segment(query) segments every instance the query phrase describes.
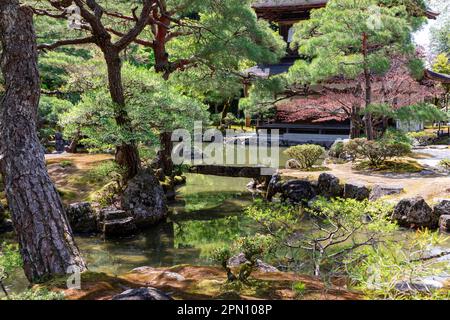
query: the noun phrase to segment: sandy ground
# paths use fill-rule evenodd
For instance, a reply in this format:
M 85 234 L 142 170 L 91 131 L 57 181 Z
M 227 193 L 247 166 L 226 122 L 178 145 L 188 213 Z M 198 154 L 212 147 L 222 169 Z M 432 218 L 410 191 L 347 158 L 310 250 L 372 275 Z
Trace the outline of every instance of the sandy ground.
M 93 168 L 99 164 L 107 160 L 113 159 L 113 156 L 105 154 L 52 154 L 50 155 L 46 155 L 47 166 L 50 177 L 56 185 L 58 189 L 63 192 L 63 201 L 67 204 L 82 201 L 86 201 L 91 193 L 101 187 L 102 182 L 91 181 L 89 184 L 83 177 Z M 70 166 L 63 167 L 61 163 L 70 161 Z
M 405 193 L 392 198 L 401 198 L 417 196 L 422 196 L 428 201 L 435 202 L 443 198 L 450 198 L 450 175 L 446 174 L 431 174 L 408 173 L 402 174 L 367 172 L 361 172 L 353 170 L 350 162 L 345 164 L 327 164 L 330 173 L 338 177 L 343 182 L 358 182 L 372 186 L 378 184 L 384 185 L 401 186 L 405 189 Z M 61 154 L 59 155 L 47 155 L 46 158 L 49 165 L 49 172 L 52 178 L 59 187 L 66 188 L 84 197 L 90 191 L 88 186 L 76 185 L 71 185 L 70 176 L 82 174 L 100 162 L 114 158 L 110 155 L 68 154 Z M 323 172 L 305 172 L 297 170 L 284 169 L 280 171 L 285 178 L 317 180 L 319 175 Z M 57 164 L 65 160 L 70 160 L 74 165 L 70 168 L 63 169 Z
M 352 163 L 345 164 L 332 164 L 326 166 L 331 169 L 328 172 L 338 177 L 342 182 L 358 182 L 372 186 L 378 184 L 382 185 L 401 186 L 405 189 L 405 193 L 395 197 L 400 198 L 418 196 L 423 196 L 427 201 L 434 202 L 444 198 L 450 198 L 450 176 L 443 174 L 430 174 L 422 175 L 417 173 L 395 174 L 389 173 L 359 172 L 352 169 Z M 281 171 L 283 178 L 289 178 L 316 180 L 322 172 L 304 172 L 296 170 L 285 169 Z

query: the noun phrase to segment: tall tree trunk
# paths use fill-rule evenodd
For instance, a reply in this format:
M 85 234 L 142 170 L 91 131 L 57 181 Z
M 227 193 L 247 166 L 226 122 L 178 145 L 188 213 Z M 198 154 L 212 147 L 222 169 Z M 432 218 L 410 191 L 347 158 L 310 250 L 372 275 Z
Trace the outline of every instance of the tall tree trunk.
M 70 266 L 76 266 L 83 272 L 86 268 L 74 240 L 60 197 L 49 176 L 46 168 L 43 149 L 39 142 L 36 130 L 37 112 L 40 95 L 40 86 L 37 62 L 37 49 L 32 10 L 26 7 L 20 7 L 18 0 L 1 0 L 0 5 L 0 39 L 3 50 L 1 61 L 1 66 L 6 86 L 6 92 L 1 102 L 0 134 L 2 138 L 0 147 L 2 157 L 1 166 L 7 197 L 23 260 L 25 274 L 30 281 L 38 281 L 51 276 L 65 274 Z
M 368 64 L 368 53 L 367 34 L 363 33 L 362 47 L 363 51 L 364 65 L 364 69 L 365 91 L 365 106 L 366 110 L 372 102 L 372 89 L 371 76 Z M 366 111 L 365 116 L 365 120 L 366 134 L 368 140 L 373 140 L 374 138 L 373 121 L 371 113 Z
M 351 136 L 350 134 L 351 139 L 359 138 L 361 133 L 360 132 L 361 119 L 360 114 L 360 106 L 354 105 L 352 106 L 351 115 Z
M 173 145 L 171 138 L 172 137 L 171 132 L 164 132 L 160 133 L 160 148 L 161 148 L 158 152 L 159 166 L 163 171 L 165 176 L 172 176 L 173 174 L 174 165 L 171 156 Z
M 74 137 L 72 139 L 68 147 L 66 147 L 66 152 L 71 153 L 77 153 L 77 149 L 78 145 L 81 135 L 81 128 L 78 128 L 76 133 Z
M 225 127 L 225 119 L 228 113 L 229 107 L 230 109 L 231 101 L 229 100 L 227 100 L 224 105 L 221 114 L 221 119 L 220 121 L 221 125 Z
M 125 108 L 125 99 L 121 71 L 122 64 L 118 50 L 114 47 L 107 46 L 102 48 L 106 62 L 108 71 L 108 75 L 109 89 L 112 100 L 115 104 L 115 120 L 118 126 L 132 135 L 133 131 L 130 119 Z M 135 141 L 131 140 L 132 141 L 127 141 L 116 147 L 115 159 L 118 164 L 126 168 L 127 168 L 127 174 L 125 178 L 128 180 L 134 177 L 138 172 L 141 167 L 139 153 Z

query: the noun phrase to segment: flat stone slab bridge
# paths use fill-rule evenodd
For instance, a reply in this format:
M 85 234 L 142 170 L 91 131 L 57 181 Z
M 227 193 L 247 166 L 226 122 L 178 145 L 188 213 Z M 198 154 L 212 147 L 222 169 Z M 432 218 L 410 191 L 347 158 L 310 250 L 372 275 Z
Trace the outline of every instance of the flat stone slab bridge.
M 231 177 L 235 177 L 252 178 L 258 180 L 267 179 L 271 179 L 271 174 L 275 172 L 275 170 L 271 168 L 265 167 L 238 166 L 231 166 L 209 165 L 198 165 L 190 167 L 189 172 L 194 173 L 209 175 L 222 176 Z

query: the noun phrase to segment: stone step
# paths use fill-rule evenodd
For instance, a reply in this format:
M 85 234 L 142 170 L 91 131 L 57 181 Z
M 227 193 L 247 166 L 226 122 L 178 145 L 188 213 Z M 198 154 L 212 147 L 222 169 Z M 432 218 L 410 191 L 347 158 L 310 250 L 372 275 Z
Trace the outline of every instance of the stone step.
M 126 211 L 117 209 L 103 209 L 105 210 L 101 210 L 99 214 L 99 220 L 102 221 L 110 221 L 114 220 L 123 219 L 131 217 Z
M 126 218 L 111 220 L 106 220 L 101 223 L 103 235 L 106 238 L 110 238 L 125 237 L 133 235 L 137 230 L 137 228 L 133 217 L 126 217 Z

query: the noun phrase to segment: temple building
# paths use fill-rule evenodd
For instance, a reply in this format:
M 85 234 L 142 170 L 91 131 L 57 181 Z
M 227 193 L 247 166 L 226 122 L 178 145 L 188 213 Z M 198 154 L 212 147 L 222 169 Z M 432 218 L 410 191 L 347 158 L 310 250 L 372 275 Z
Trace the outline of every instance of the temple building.
M 257 121 L 256 129 L 279 129 L 281 136 L 288 144 L 307 143 L 319 143 L 327 146 L 339 139 L 348 139 L 351 132 L 351 103 L 356 99 L 354 93 L 356 89 L 357 81 L 352 81 L 336 78 L 323 85 L 311 87 L 307 96 L 296 96 L 282 101 L 276 104 L 276 117 L 270 121 Z M 327 0 L 259 0 L 253 6 L 258 17 L 277 25 L 280 34 L 288 44 L 292 42 L 293 30 L 293 25 L 300 21 L 309 19 L 311 10 L 326 7 Z M 434 93 L 431 89 L 433 80 L 444 82 L 449 80 L 448 76 L 437 74 L 426 70 L 424 80 L 421 84 L 420 90 L 415 94 L 416 87 L 403 86 L 390 94 L 394 96 L 396 106 L 401 107 L 410 103 L 416 103 L 422 100 L 431 99 Z M 245 74 L 249 79 L 256 78 L 266 78 L 288 72 L 289 68 L 300 58 L 296 52 L 288 49 L 286 55 L 279 63 L 272 65 L 258 65 L 246 70 Z M 394 74 L 404 71 L 398 58 L 390 71 Z M 422 124 L 407 125 L 407 129 L 422 129 Z M 434 20 L 438 14 L 427 10 L 427 17 Z M 374 88 L 380 92 L 381 86 L 375 83 Z M 405 128 L 405 123 L 396 125 Z M 411 79 L 406 79 L 406 83 L 412 83 Z

